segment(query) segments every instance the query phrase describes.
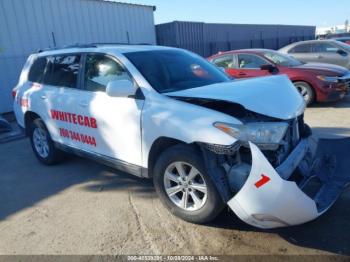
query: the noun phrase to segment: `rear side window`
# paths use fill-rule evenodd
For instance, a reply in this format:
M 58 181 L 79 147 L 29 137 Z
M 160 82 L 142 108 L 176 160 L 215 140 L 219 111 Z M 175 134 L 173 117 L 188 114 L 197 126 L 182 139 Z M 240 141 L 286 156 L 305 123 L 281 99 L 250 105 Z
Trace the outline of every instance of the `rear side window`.
M 312 45 L 310 44 L 302 44 L 298 45 L 291 49 L 288 53 L 311 53 L 312 51 Z
M 261 66 L 264 65 L 268 64 L 268 62 L 261 58 L 255 55 L 245 54 L 238 54 L 238 62 L 239 68 L 244 69 L 260 69 Z
M 35 83 L 42 83 L 46 66 L 47 64 L 47 58 L 45 57 L 40 57 L 36 59 L 30 69 L 28 76 L 28 80 Z
M 213 59 L 213 61 L 212 61 L 216 66 L 224 68 L 232 68 L 234 67 L 233 62 L 233 56 L 231 55 L 225 55 L 217 58 Z
M 62 55 L 60 56 L 54 56 L 48 57 L 48 63 L 44 79 L 44 84 L 49 85 L 62 87 L 77 88 L 78 82 L 78 76 L 80 65 L 80 55 Z

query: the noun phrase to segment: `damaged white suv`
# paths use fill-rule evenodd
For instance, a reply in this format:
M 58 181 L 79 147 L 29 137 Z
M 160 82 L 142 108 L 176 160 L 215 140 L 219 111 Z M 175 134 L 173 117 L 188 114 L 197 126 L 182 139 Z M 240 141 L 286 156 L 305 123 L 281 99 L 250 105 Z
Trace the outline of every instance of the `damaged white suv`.
M 286 76 L 276 76 L 237 81 L 232 81 L 222 72 L 204 59 L 188 51 L 167 47 L 134 45 L 86 45 L 39 52 L 30 56 L 23 70 L 18 84 L 13 93 L 15 98 L 14 109 L 18 123 L 25 129 L 30 139 L 35 154 L 42 163 L 50 165 L 60 160 L 63 152 L 70 152 L 85 156 L 140 177 L 153 178 L 156 190 L 165 206 L 174 214 L 188 221 L 199 223 L 207 222 L 215 218 L 226 204 L 245 222 L 257 227 L 270 228 L 299 224 L 316 218 L 331 206 L 349 180 L 345 175 L 349 166 L 338 153 L 350 146 L 347 139 L 337 142 L 327 140 L 317 141 L 311 138 L 311 130 L 303 123 L 304 100 Z

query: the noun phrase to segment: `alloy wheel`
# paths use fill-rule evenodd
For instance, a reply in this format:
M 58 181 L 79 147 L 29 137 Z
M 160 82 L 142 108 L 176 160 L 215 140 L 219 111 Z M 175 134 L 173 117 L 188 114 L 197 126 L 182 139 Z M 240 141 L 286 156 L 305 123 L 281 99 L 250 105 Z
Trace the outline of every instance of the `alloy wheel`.
M 201 173 L 192 165 L 188 163 L 184 162 L 174 162 L 167 167 L 165 171 L 164 178 L 164 182 L 165 190 L 168 196 L 173 203 L 182 209 L 189 211 L 193 211 L 198 210 L 203 207 L 207 199 L 207 186 L 203 177 Z
M 39 155 L 39 156 L 43 158 L 47 158 L 49 154 L 49 146 L 47 138 L 47 134 L 46 131 L 39 127 L 37 127 L 34 129 L 33 136 L 33 143 L 36 151 Z
M 311 100 L 311 95 L 309 90 L 308 87 L 300 83 L 295 85 L 297 89 L 304 99 L 307 105 L 308 104 L 309 104 Z

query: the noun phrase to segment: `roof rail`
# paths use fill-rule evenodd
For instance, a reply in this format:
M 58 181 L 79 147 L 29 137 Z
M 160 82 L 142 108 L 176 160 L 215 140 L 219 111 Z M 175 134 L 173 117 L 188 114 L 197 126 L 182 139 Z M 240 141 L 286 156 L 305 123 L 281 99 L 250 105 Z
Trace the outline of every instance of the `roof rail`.
M 40 53 L 46 51 L 56 50 L 72 48 L 93 48 L 98 46 L 95 44 L 74 44 L 72 45 L 68 45 L 60 47 L 54 47 L 50 48 L 40 49 L 36 52 Z
M 40 53 L 46 51 L 56 50 L 72 48 L 95 48 L 101 45 L 153 45 L 149 43 L 136 43 L 132 44 L 128 43 L 105 42 L 107 43 L 100 42 L 102 43 L 97 43 L 81 44 L 65 45 L 67 46 L 49 48 L 41 49 L 40 49 L 36 52 Z
M 99 43 L 94 43 L 91 45 L 153 45 L 149 43 L 128 43 L 118 42 L 120 43 L 112 42 L 108 42 L 102 43 L 104 42 L 97 42 Z

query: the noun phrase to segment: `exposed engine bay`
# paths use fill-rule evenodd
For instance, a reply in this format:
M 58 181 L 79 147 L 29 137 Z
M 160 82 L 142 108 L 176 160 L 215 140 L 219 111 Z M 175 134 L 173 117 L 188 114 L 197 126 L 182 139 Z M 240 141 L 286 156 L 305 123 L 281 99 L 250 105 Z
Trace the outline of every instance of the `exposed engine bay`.
M 304 122 L 304 116 L 303 114 L 296 118 L 291 120 L 283 120 L 259 114 L 248 110 L 240 104 L 231 102 L 212 99 L 208 99 L 185 97 L 173 97 L 176 99 L 197 105 L 221 112 L 237 118 L 244 123 L 259 122 L 279 122 L 283 121 L 288 123 L 288 128 L 284 138 L 280 146 L 273 150 L 268 150 L 262 146 L 260 147 L 263 153 L 274 167 L 280 165 L 285 160 L 288 155 L 298 143 L 301 138 L 305 138 L 311 136 L 311 129 Z M 245 151 L 243 147 L 239 152 L 244 160 L 248 160 L 247 153 L 249 156 L 249 150 Z M 215 146 L 209 146 L 208 147 L 215 151 L 221 149 L 215 149 Z M 249 148 L 248 144 L 245 144 L 245 148 Z M 231 151 L 236 152 L 237 148 Z M 244 144 L 240 144 L 240 146 L 244 146 Z M 233 147 L 239 146 L 237 144 Z

